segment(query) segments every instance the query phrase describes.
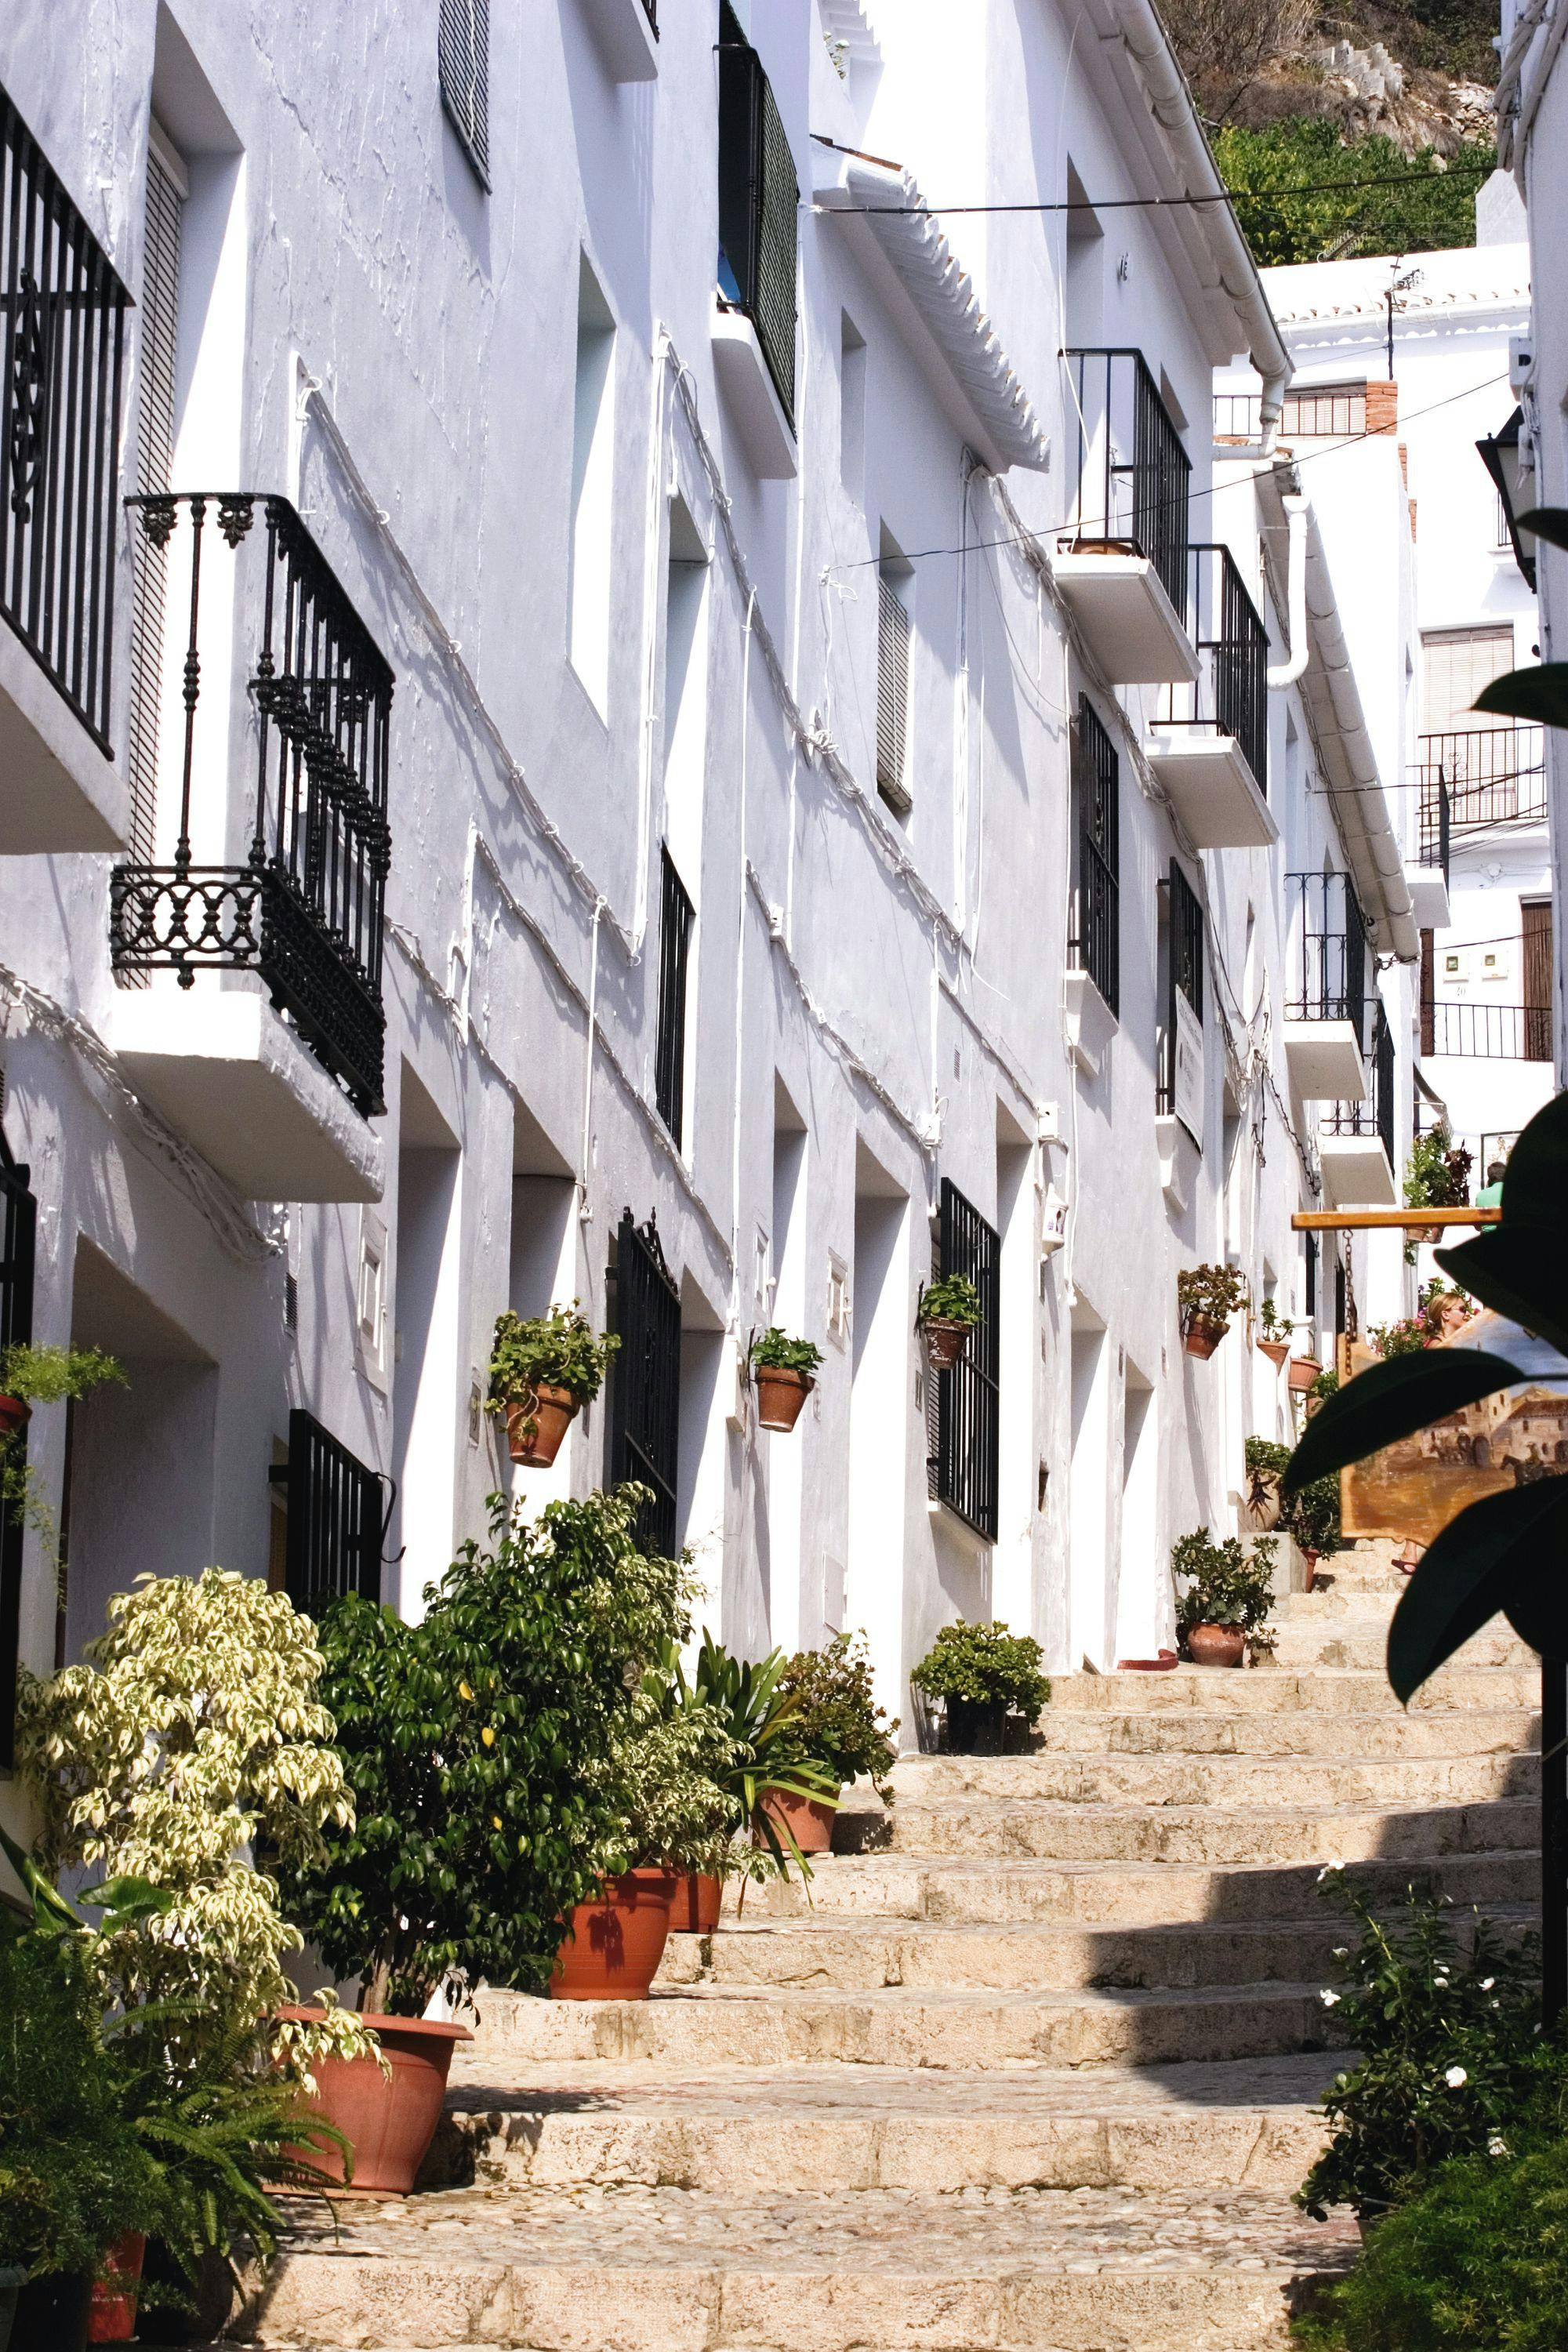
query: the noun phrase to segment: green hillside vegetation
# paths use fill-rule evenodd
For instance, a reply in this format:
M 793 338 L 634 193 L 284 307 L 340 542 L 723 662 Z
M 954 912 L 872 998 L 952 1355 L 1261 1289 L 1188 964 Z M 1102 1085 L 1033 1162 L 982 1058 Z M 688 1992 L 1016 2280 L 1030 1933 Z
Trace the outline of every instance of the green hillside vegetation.
M 1407 253 L 1473 245 L 1475 193 L 1496 161 L 1490 143 L 1470 142 L 1453 159 L 1444 159 L 1430 145 L 1406 156 L 1390 137 L 1376 133 L 1347 142 L 1323 116 L 1281 119 L 1260 131 L 1226 125 L 1213 134 L 1216 159 L 1227 186 L 1252 191 L 1312 187 L 1314 194 L 1247 195 L 1237 200 L 1237 215 L 1260 265 L 1268 266 L 1370 255 Z M 1404 184 L 1347 188 L 1341 194 L 1330 184 L 1388 179 Z

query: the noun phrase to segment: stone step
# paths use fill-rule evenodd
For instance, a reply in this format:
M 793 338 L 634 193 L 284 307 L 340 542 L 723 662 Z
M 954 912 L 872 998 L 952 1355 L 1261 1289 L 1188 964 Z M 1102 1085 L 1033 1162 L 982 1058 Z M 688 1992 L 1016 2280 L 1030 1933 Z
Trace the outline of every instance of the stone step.
M 657 1992 L 644 2001 L 562 2002 L 492 1988 L 486 1992 L 470 2058 L 481 2068 L 511 2068 L 574 2060 L 648 2061 L 670 2066 L 785 2066 L 837 2061 L 867 2067 L 1005 2068 L 1021 2061 L 1063 2067 L 1201 2062 L 1332 2047 L 1339 2039 L 1318 1982 L 1174 1990 L 1043 1991 L 888 1990 L 855 1992 L 793 1987 L 690 1987 Z
M 889 1988 L 1065 1991 L 1100 1988 L 1176 1989 L 1328 1980 L 1334 1947 L 1343 1945 L 1348 1929 L 1324 1907 L 1313 1920 L 1184 1923 L 1107 1930 L 1049 1923 L 1001 1927 L 885 1919 L 765 1921 L 726 1927 L 712 1936 L 672 1935 L 657 1980 L 662 1988 L 693 1984 L 872 1990 Z M 1500 1927 L 1521 1929 L 1534 1914 L 1519 1906 L 1495 1914 Z
M 1062 1921 L 1100 1928 L 1206 1922 L 1331 1918 L 1320 1891 L 1321 1860 L 1261 1869 L 1252 1862 L 1210 1864 L 1150 1861 L 977 1861 L 971 1858 L 917 1858 L 881 1853 L 821 1857 L 810 1885 L 773 1881 L 747 1890 L 743 1916 L 838 1919 L 868 1916 L 984 1925 Z M 1540 1851 L 1523 1843 L 1518 1846 L 1415 1856 L 1398 1851 L 1361 1860 L 1340 1852 L 1359 1885 L 1376 1901 L 1396 1902 L 1412 1881 L 1448 1895 L 1457 1905 L 1529 1906 L 1540 1902 Z
M 731 2198 L 674 2188 L 592 2191 L 514 2189 L 437 2194 L 331 2224 L 303 2211 L 247 2324 L 254 2342 L 337 2347 L 526 2346 L 532 2352 L 857 2352 L 920 2346 L 931 2352 L 1268 2352 L 1289 2346 L 1288 2315 L 1313 2276 L 1342 2270 L 1358 2242 L 1352 2223 L 1313 2224 L 1279 2195 L 1121 2190 L 984 2190 L 947 2198 L 870 2189 L 847 2209 L 833 2194 Z
M 1048 1712 L 1158 1712 L 1196 1705 L 1242 1714 L 1305 1710 L 1324 1717 L 1344 1711 L 1384 1713 L 1403 1721 L 1405 1713 L 1389 1687 L 1381 1654 L 1373 1664 L 1351 1670 L 1322 1665 L 1311 1672 L 1295 1670 L 1277 1662 L 1266 1670 L 1240 1671 L 1179 1666 L 1168 1672 L 1063 1675 L 1054 1678 Z M 1446 1666 L 1415 1695 L 1412 1714 L 1458 1708 L 1539 1708 L 1541 1690 L 1539 1662 L 1524 1666 Z
M 1529 1844 L 1539 1836 L 1539 1809 L 1530 1798 L 1510 1797 L 1449 1806 L 1352 1809 L 1327 1804 L 1230 1806 L 1066 1801 L 953 1801 L 928 1805 L 901 1800 L 889 1817 L 873 1823 L 876 1838 L 892 1852 L 914 1856 L 1265 1864 L 1367 1859 L 1392 1853 L 1411 1857 Z M 850 1816 L 835 1832 L 842 1844 L 867 1816 Z
M 1329 1590 L 1386 1593 L 1396 1600 L 1409 1580 L 1387 1561 L 1352 1552 L 1342 1552 L 1320 1559 L 1312 1589 L 1314 1592 Z
M 853 1797 L 841 1811 L 836 1827 L 836 1846 L 874 1843 L 886 1836 L 897 1846 L 905 1843 L 904 1824 L 936 1809 L 963 1805 L 976 1798 L 1018 1805 L 1037 1801 L 1095 1805 L 1277 1807 L 1300 1804 L 1341 1808 L 1478 1803 L 1506 1795 L 1531 1796 L 1539 1787 L 1539 1759 L 1505 1750 L 1473 1756 L 1358 1756 L 1346 1741 L 1338 1754 L 1310 1759 L 1237 1753 L 1204 1756 L 1162 1753 L 1089 1755 L 1055 1751 L 1012 1757 L 947 1756 L 902 1760 L 893 1775 L 895 1801 L 890 1810 Z
M 1539 1713 L 1529 1708 L 1445 1709 L 1440 1711 L 1315 1713 L 1300 1710 L 1237 1715 L 1222 1707 L 1191 1705 L 1174 1709 L 1112 1714 L 1047 1708 L 1037 1735 L 1044 1750 L 1077 1754 L 1168 1754 L 1316 1758 L 1441 1758 L 1527 1752 L 1539 1748 Z
M 1331 1623 L 1306 1625 L 1290 1622 L 1278 1628 L 1272 1657 L 1265 1656 L 1258 1662 L 1261 1671 L 1300 1671 L 1314 1665 L 1369 1672 L 1383 1668 L 1385 1660 L 1386 1634 L 1382 1623 L 1362 1631 L 1353 1622 L 1340 1629 Z M 1484 1632 L 1473 1637 L 1459 1654 L 1460 1668 L 1533 1668 L 1539 1676 L 1539 1663 L 1535 1653 L 1506 1629 L 1501 1632 Z
M 684 2072 L 676 2084 L 657 2066 L 593 2063 L 530 2068 L 524 2088 L 491 2082 L 461 2053 L 441 2136 L 422 2179 L 430 2187 L 470 2179 L 560 2188 L 638 2184 L 750 2196 L 763 2180 L 774 2191 L 898 2189 L 1163 2188 L 1176 2179 L 1191 2189 L 1240 2189 L 1289 2194 L 1321 2150 L 1326 2128 L 1317 2103 L 1341 2060 L 1318 2053 L 1131 2070 L 1066 2070 L 1025 2065 L 996 2071 L 742 2067 Z
M 1276 1596 L 1271 1612 L 1271 1623 L 1336 1622 L 1352 1620 L 1386 1628 L 1400 1597 L 1396 1591 L 1370 1589 L 1361 1585 L 1348 1587 L 1333 1582 L 1315 1586 L 1310 1592 L 1294 1591 Z

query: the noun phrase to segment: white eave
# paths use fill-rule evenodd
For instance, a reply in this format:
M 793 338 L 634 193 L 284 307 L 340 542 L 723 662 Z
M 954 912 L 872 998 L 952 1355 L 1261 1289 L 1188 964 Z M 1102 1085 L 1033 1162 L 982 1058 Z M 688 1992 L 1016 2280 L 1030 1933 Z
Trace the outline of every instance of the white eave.
M 818 163 L 813 200 L 822 210 L 841 212 L 862 244 L 868 239 L 896 275 L 975 424 L 981 455 L 995 472 L 1016 466 L 1040 470 L 1049 466 L 1049 445 L 1038 418 L 973 289 L 910 173 L 834 151 L 823 151 Z

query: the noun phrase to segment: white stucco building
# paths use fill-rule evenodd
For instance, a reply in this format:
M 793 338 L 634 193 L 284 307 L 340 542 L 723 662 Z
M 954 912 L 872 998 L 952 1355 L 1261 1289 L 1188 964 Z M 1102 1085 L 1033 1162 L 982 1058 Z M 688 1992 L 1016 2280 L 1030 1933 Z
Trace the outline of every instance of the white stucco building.
M 1218 187 L 1163 36 L 1142 5 L 977 7 L 960 44 L 936 0 L 556 0 L 531 9 L 235 16 L 218 0 L 25 0 L 0 23 L 6 181 L 42 243 L 0 255 L 11 310 L 0 605 L 0 961 L 9 1332 L 110 1348 L 130 1382 L 36 1422 L 32 1461 L 66 1535 L 63 1606 L 34 1530 L 7 1539 L 5 1603 L 25 1664 L 76 1654 L 130 1577 L 221 1561 L 307 1591 L 357 1583 L 411 1611 L 510 1472 L 481 1399 L 495 1315 L 575 1297 L 625 1339 L 612 1381 L 530 1499 L 638 1472 L 656 1488 L 651 1532 L 694 1553 L 713 1631 L 744 1653 L 864 1625 L 889 1703 L 944 1620 L 995 1614 L 1038 1633 L 1058 1669 L 1149 1654 L 1172 1631 L 1168 1546 L 1193 1526 L 1231 1527 L 1247 1430 L 1285 1428 L 1285 1385 L 1241 1318 L 1212 1363 L 1182 1352 L 1177 1272 L 1226 1260 L 1329 1342 L 1347 1289 L 1289 1221 L 1321 1197 L 1388 1199 L 1408 1137 L 1415 927 L 1394 805 L 1406 750 L 1378 717 L 1408 631 L 1402 604 L 1362 649 L 1337 599 L 1359 584 L 1268 446 L 1289 362 L 1226 207 L 1129 204 Z M 794 1436 L 761 1433 L 743 1365 L 752 1333 L 776 1321 L 823 1349 L 819 1386 Z M 986 1312 L 963 1369 L 931 1386 L 912 1322 L 933 1265 L 975 1276 Z M 1245 352 L 1265 384 L 1252 454 L 1211 446 L 1214 373 Z M 932 215 L 925 200 L 1056 209 Z

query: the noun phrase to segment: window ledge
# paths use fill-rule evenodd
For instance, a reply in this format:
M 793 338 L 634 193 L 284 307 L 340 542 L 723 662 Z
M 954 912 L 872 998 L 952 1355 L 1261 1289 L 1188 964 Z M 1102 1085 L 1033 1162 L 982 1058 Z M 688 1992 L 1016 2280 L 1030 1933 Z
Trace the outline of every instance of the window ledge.
M 755 473 L 763 479 L 794 478 L 799 469 L 796 438 L 776 391 L 755 328 L 746 313 L 714 296 L 711 337 L 715 374 Z
M 1089 1078 L 1098 1076 L 1112 1040 L 1119 1029 L 1119 1022 L 1086 970 L 1073 968 L 1065 974 L 1065 1009 L 1068 1049 L 1080 1072 Z
M 1200 1163 L 1200 1150 L 1182 1121 L 1173 1113 L 1161 1113 L 1155 1118 L 1155 1139 L 1159 1157 L 1162 1190 L 1168 1207 L 1178 1213 L 1185 1210 L 1192 1197 L 1194 1181 Z

